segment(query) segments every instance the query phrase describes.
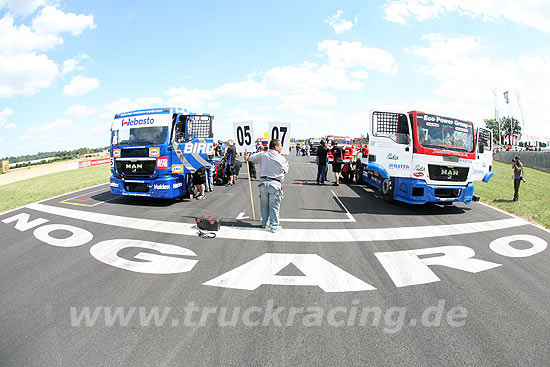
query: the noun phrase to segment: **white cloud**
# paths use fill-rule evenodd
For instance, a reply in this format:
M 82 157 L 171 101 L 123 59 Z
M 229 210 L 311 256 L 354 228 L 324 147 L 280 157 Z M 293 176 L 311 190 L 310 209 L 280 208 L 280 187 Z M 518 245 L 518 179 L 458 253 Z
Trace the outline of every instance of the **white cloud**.
M 227 83 L 215 89 L 212 96 L 214 98 L 226 97 L 243 98 L 248 98 L 261 97 L 272 96 L 276 95 L 276 92 L 270 91 L 266 87 L 263 83 L 259 83 L 251 79 L 241 82 L 235 82 Z
M 60 130 L 71 128 L 74 124 L 71 120 L 65 119 L 60 119 L 53 122 L 47 123 L 40 125 L 27 129 L 27 132 L 32 132 L 33 134 L 49 132 L 49 131 Z
M 72 78 L 71 82 L 63 87 L 63 94 L 70 96 L 80 96 L 85 94 L 99 87 L 99 80 L 95 78 L 90 78 L 82 76 L 84 75 L 80 75 Z
M 53 6 L 45 6 L 40 12 L 32 21 L 32 28 L 39 33 L 48 34 L 58 34 L 64 32 L 69 32 L 75 36 L 80 34 L 87 29 L 93 29 L 96 27 L 93 15 L 89 15 L 69 13 L 65 13 Z
M 318 43 L 319 50 L 326 52 L 331 64 L 347 68 L 359 66 L 377 71 L 391 73 L 395 73 L 398 67 L 391 53 L 382 49 L 366 47 L 360 42 L 356 41 L 351 42 L 345 41 L 340 42 L 336 40 L 325 40 Z
M 208 104 L 208 107 L 214 109 L 219 108 L 221 105 L 221 103 L 217 102 L 212 102 Z
M 311 93 L 303 93 L 291 95 L 285 95 L 280 98 L 282 103 L 279 107 L 280 110 L 291 112 L 299 115 L 306 116 L 316 117 L 332 115 L 332 113 L 326 110 L 312 109 L 311 106 L 317 106 L 328 107 L 336 105 L 336 97 L 330 93 L 324 92 L 313 92 Z
M 62 65 L 61 73 L 64 75 L 69 73 L 75 70 L 81 70 L 84 68 L 81 66 L 79 66 L 80 61 L 89 58 L 89 56 L 85 54 L 81 54 L 74 58 L 65 60 Z
M 368 73 L 364 70 L 359 70 L 355 72 L 351 72 L 350 74 L 353 78 L 358 79 L 364 80 L 368 78 Z
M 406 24 L 406 19 L 411 17 L 419 21 L 423 21 L 433 17 L 438 17 L 448 12 L 456 12 L 463 16 L 468 16 L 471 18 L 480 18 L 484 21 L 489 21 L 498 18 L 504 18 L 517 23 L 526 25 L 543 31 L 550 32 L 550 2 L 542 0 L 525 0 L 521 1 L 511 0 L 485 0 L 481 1 L 477 0 L 388 0 L 385 6 L 385 15 L 387 20 L 403 24 Z
M 227 118 L 232 122 L 239 121 L 252 121 L 257 122 L 260 124 L 265 124 L 271 121 L 276 121 L 281 119 L 276 115 L 268 115 L 256 114 L 252 113 L 246 109 L 238 108 L 231 111 L 226 114 Z M 255 136 L 261 136 L 260 131 L 255 131 Z M 229 124 L 229 121 L 223 121 L 228 124 Z
M 182 106 L 195 110 L 203 108 L 206 102 L 226 97 L 235 98 L 254 98 L 278 95 L 276 92 L 268 90 L 265 84 L 250 79 L 242 82 L 232 82 L 224 84 L 222 86 L 209 90 L 192 89 L 192 90 L 182 87 L 177 88 L 172 87 L 164 93 L 171 98 L 168 99 L 168 104 Z
M 0 55 L 0 97 L 11 97 L 14 95 L 33 95 L 41 89 L 51 87 L 54 83 L 59 74 L 58 72 L 57 65 L 44 54 L 37 55 L 33 52 L 30 53 L 10 56 Z
M 7 8 L 11 12 L 16 14 L 25 15 L 31 14 L 37 9 L 42 6 L 46 4 L 46 1 L 42 0 L 0 0 L 0 8 Z
M 38 50 L 44 51 L 59 45 L 63 44 L 63 38 L 59 35 L 64 32 L 69 32 L 74 35 L 78 35 L 87 29 L 95 28 L 92 15 L 78 15 L 71 13 L 66 13 L 51 6 L 46 6 L 36 17 L 32 19 L 30 26 L 25 24 L 15 25 L 13 16 L 9 13 L 0 18 L 0 33 L 2 36 L 0 39 L 0 54 L 11 55 Z
M 27 25 L 22 24 L 18 26 L 14 24 L 14 19 L 10 14 L 6 14 L 4 17 L 0 18 L 0 33 L 3 37 L 0 37 L 0 54 L 5 55 L 14 55 L 35 50 L 40 50 L 44 51 L 59 45 L 63 43 L 63 39 L 56 34 L 37 32 Z
M 7 129 L 14 129 L 16 128 L 16 124 L 12 123 L 10 123 L 5 126 Z
M 324 22 L 328 24 L 334 29 L 335 33 L 340 34 L 344 33 L 344 32 L 349 30 L 353 27 L 354 23 L 351 21 L 341 18 L 343 13 L 342 9 L 339 9 L 336 13 L 325 19 Z M 355 23 L 357 23 L 357 16 L 355 19 Z
M 493 100 L 493 89 L 497 88 L 501 116 L 508 116 L 511 108 L 513 117 L 521 119 L 521 114 L 518 107 L 516 93 L 521 92 L 522 105 L 526 122 L 526 132 L 534 135 L 541 134 L 547 123 L 547 112 L 545 107 L 550 97 L 550 92 L 546 86 L 550 84 L 550 73 L 547 66 L 550 61 L 550 56 L 522 56 L 504 61 L 493 61 L 486 57 L 479 56 L 478 52 L 484 48 L 480 39 L 462 36 L 446 38 L 438 34 L 430 34 L 421 38 L 429 44 L 421 47 L 414 45 L 412 53 L 422 58 L 422 66 L 417 71 L 433 77 L 437 84 L 433 92 L 433 98 L 422 101 L 423 106 L 429 106 L 425 110 L 437 112 L 458 117 L 463 116 L 479 123 L 485 118 L 494 117 Z M 507 89 L 510 93 L 511 105 L 504 105 L 502 94 Z M 449 57 L 448 52 L 452 52 L 453 56 Z
M 201 109 L 205 104 L 208 101 L 213 99 L 211 90 L 204 90 L 194 89 L 190 90 L 184 87 L 177 88 L 173 87 L 166 91 L 165 94 L 169 97 L 168 101 L 168 105 L 175 106 L 179 106 L 193 110 Z
M 136 110 L 149 108 L 160 107 L 163 105 L 163 99 L 156 97 L 147 97 L 143 98 L 138 98 L 133 100 L 129 98 L 122 98 L 118 100 L 111 102 L 107 104 L 103 107 L 103 111 L 101 115 L 102 118 L 107 118 L 111 119 L 115 117 L 113 116 L 118 113 L 131 111 Z M 176 105 L 179 107 L 185 107 L 185 105 Z
M 0 98 L 11 97 L 15 95 L 31 95 L 37 93 L 39 90 L 53 86 L 60 75 L 57 64 L 46 55 L 37 52 L 46 51 L 64 43 L 60 34 L 67 31 L 76 36 L 87 29 L 95 28 L 92 15 L 79 15 L 71 13 L 66 13 L 47 4 L 28 24 L 16 24 L 12 13 L 6 11 L 0 19 Z M 0 0 L 0 8 L 6 8 L 17 14 L 30 14 L 47 3 L 43 1 Z M 65 61 L 62 71 L 66 73 L 78 68 L 78 59 Z M 83 54 L 79 59 L 87 57 Z
M 5 108 L 0 113 L 0 127 L 4 126 L 7 121 L 7 118 L 13 114 L 13 110 L 7 107 Z
M 92 115 L 96 112 L 95 111 L 94 109 L 87 106 L 81 105 L 74 105 L 70 107 L 66 110 L 66 114 L 78 117 L 87 117 Z
M 341 90 L 359 90 L 363 88 L 363 84 L 357 81 L 353 81 L 349 79 L 347 72 L 343 67 L 331 64 L 326 64 L 319 66 L 315 64 L 306 62 L 299 66 L 290 66 L 276 67 L 266 72 L 263 81 L 270 89 L 282 93 L 288 93 L 309 92 L 329 88 L 333 88 Z

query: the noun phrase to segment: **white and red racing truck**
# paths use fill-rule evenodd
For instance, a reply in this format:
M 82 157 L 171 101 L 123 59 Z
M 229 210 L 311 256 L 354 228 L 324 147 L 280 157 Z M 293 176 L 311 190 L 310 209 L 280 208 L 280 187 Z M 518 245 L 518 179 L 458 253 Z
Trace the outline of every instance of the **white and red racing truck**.
M 459 201 L 468 204 L 472 202 L 474 191 L 474 181 L 488 182 L 492 176 L 492 131 L 484 128 L 475 129 L 472 122 L 430 114 L 418 111 L 403 112 L 371 110 L 368 123 L 369 147 L 368 164 L 367 159 L 363 159 L 363 181 L 381 190 L 386 201 L 397 200 L 414 204 L 423 204 L 427 202 L 452 202 Z
M 352 138 L 348 136 L 342 136 L 326 135 L 327 148 L 329 149 L 328 155 L 328 159 L 329 163 L 333 163 L 333 156 L 330 150 L 336 142 L 342 149 L 343 151 L 343 163 L 353 162 L 353 149 Z

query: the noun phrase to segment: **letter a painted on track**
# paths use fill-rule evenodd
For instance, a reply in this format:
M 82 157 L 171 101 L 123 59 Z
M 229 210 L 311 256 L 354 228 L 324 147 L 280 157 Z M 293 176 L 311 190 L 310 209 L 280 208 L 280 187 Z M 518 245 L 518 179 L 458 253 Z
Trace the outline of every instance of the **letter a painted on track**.
M 374 290 L 375 288 L 338 267 L 316 254 L 296 254 L 266 253 L 203 284 L 205 285 L 247 290 L 253 290 L 263 285 L 288 285 L 317 286 L 326 292 L 344 292 Z M 290 264 L 294 264 L 305 276 L 289 276 L 275 275 Z

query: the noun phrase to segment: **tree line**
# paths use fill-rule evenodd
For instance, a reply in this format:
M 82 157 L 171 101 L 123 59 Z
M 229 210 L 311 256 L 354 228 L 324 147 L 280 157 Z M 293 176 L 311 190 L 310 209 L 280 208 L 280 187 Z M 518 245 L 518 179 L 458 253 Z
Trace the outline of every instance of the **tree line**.
M 521 128 L 519 120 L 514 118 L 506 117 L 502 117 L 498 120 L 494 119 L 484 119 L 485 124 L 486 128 L 492 130 L 494 143 L 497 144 L 499 140 L 498 138 L 500 129 L 501 138 L 502 137 L 509 135 L 521 136 Z M 546 147 L 547 144 L 543 142 L 539 142 L 541 147 Z M 525 143 L 524 142 L 520 142 L 519 145 L 524 147 Z

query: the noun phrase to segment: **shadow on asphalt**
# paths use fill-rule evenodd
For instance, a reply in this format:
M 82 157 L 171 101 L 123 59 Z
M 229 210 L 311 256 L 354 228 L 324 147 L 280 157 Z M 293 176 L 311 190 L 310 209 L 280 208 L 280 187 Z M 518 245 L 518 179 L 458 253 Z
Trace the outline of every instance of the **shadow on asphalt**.
M 360 197 L 345 197 L 339 196 L 339 198 L 351 214 L 367 214 L 390 215 L 455 215 L 462 214 L 472 209 L 470 208 L 464 208 L 453 205 L 446 205 L 431 203 L 420 205 L 409 204 L 397 201 L 390 203 L 385 202 L 377 191 L 372 192 L 368 192 L 358 185 L 348 185 L 348 187 L 356 193 Z
M 257 223 L 257 221 L 254 222 L 252 219 L 248 220 L 241 220 L 233 218 L 223 218 L 222 216 L 221 221 L 221 226 L 232 227 L 256 228 L 261 228 L 261 225 Z M 184 215 L 180 216 L 180 218 L 186 219 L 195 222 L 195 220 L 196 216 Z M 185 221 L 186 224 L 189 221 Z
M 159 199 L 147 197 L 121 196 L 117 196 L 113 195 L 109 192 L 104 192 L 91 196 L 91 198 L 97 201 L 104 202 L 108 202 L 112 204 L 116 204 L 136 206 L 155 207 L 165 207 L 170 206 L 178 202 L 177 200 L 169 199 Z

